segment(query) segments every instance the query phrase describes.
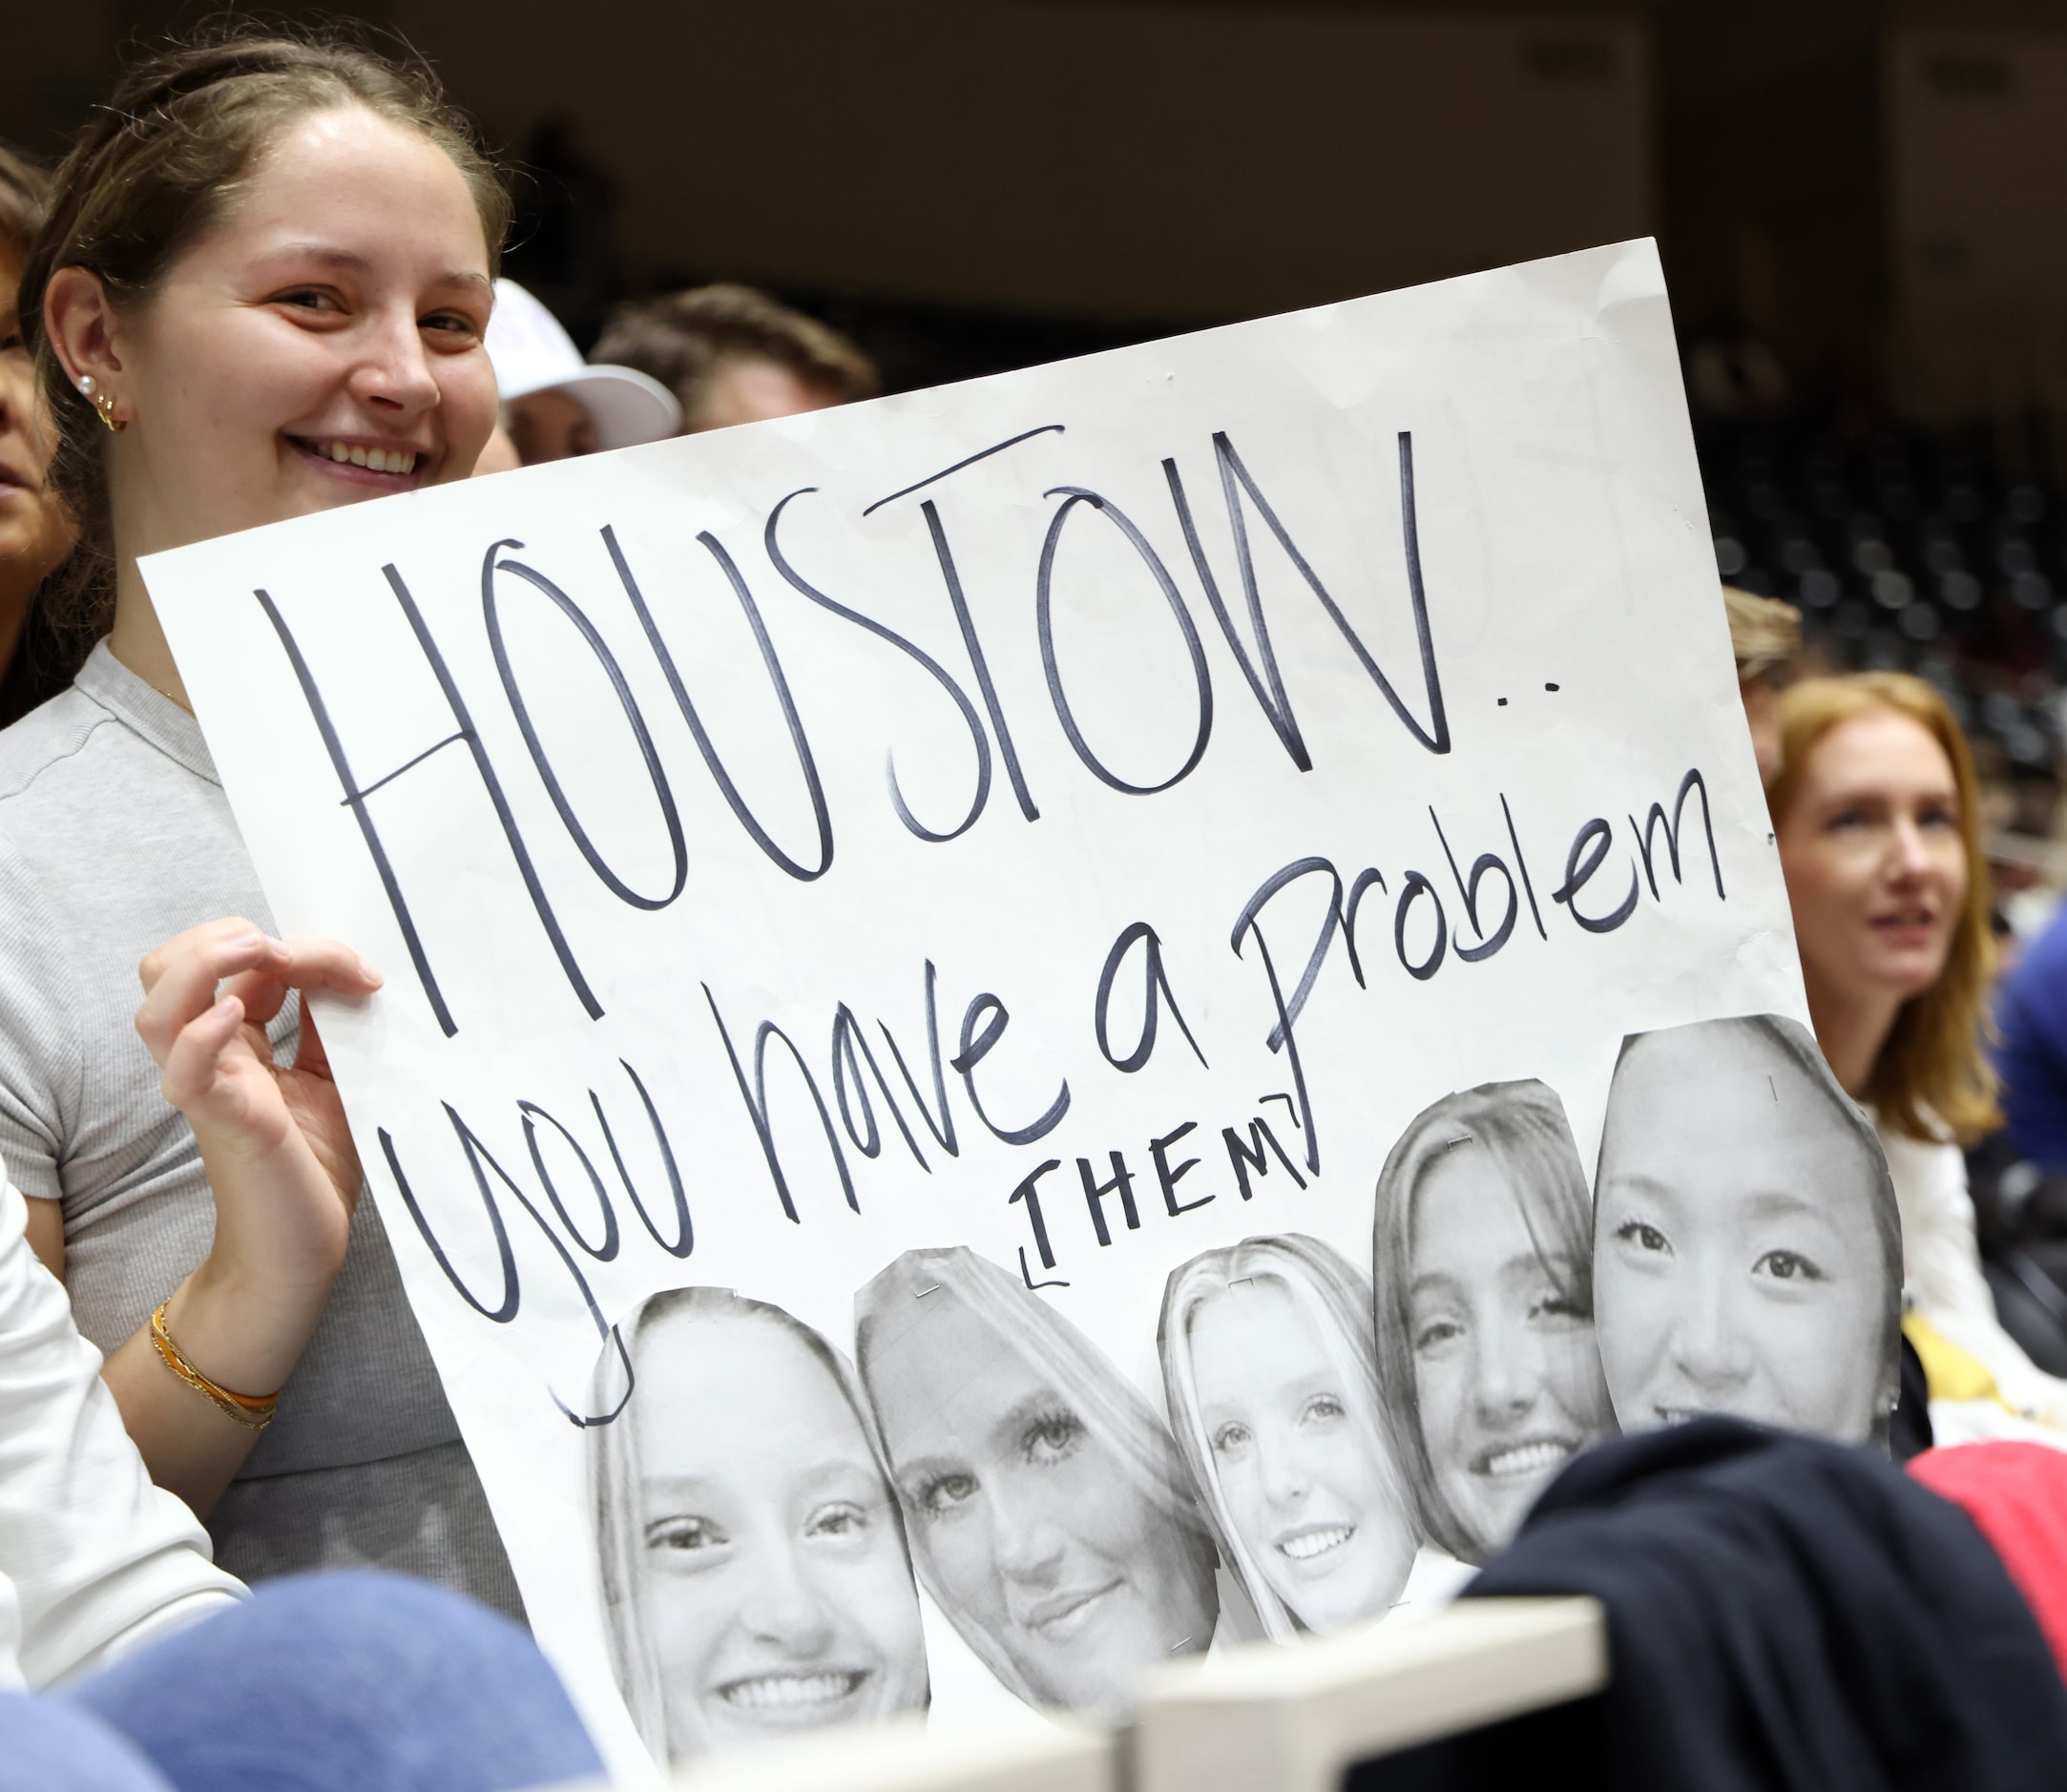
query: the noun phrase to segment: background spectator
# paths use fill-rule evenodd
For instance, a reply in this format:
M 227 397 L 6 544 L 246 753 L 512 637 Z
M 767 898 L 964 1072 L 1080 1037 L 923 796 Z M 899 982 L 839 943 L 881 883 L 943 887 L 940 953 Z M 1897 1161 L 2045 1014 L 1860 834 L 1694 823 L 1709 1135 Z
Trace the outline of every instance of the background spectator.
M 628 366 L 585 364 L 564 328 L 538 300 L 512 280 L 498 279 L 487 340 L 502 406 L 500 427 L 520 464 L 530 465 L 663 439 L 679 431 L 682 412 L 673 394 L 659 382 Z M 485 471 L 505 469 L 493 462 Z
M 613 316 L 595 350 L 595 359 L 643 370 L 669 387 L 680 402 L 686 433 L 824 408 L 871 396 L 879 389 L 878 372 L 866 356 L 838 332 L 750 287 L 720 283 L 623 306 Z
M 2012 1141 L 2023 1158 L 2053 1177 L 2067 1175 L 2067 912 L 2061 912 L 2024 951 L 2003 980 L 1994 1007 L 1999 1038 L 1994 1058 L 2002 1080 L 2002 1099 Z
M 1797 683 L 1780 700 L 1782 761 L 1768 791 L 1817 1039 L 1845 1091 L 1869 1108 L 1881 1138 L 1901 1214 L 1909 1335 L 1930 1380 L 1931 1430 L 1940 1445 L 1982 1435 L 2025 1435 L 2067 1447 L 2067 1383 L 2037 1368 L 1999 1322 L 1978 1252 L 1962 1149 L 1999 1124 L 1993 1072 L 1982 1051 L 1981 1025 L 1994 954 L 1980 846 L 1979 792 L 1967 744 L 1942 698 L 1923 681 L 1901 674 L 1861 674 Z
M 61 687 L 71 671 L 53 666 L 59 653 L 31 623 L 36 588 L 69 552 L 73 539 L 71 522 L 44 480 L 52 448 L 50 433 L 38 421 L 32 365 L 17 313 L 16 292 L 33 238 L 42 221 L 47 183 L 38 170 L 0 145 L 0 727 L 13 720 Z

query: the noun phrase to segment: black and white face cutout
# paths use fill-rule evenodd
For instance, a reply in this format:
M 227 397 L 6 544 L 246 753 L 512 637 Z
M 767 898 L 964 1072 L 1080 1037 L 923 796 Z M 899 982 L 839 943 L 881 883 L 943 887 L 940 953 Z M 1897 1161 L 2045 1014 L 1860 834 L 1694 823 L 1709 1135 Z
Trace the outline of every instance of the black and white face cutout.
M 1596 1191 L 1595 1291 L 1600 1350 L 1618 1419 L 1630 1431 L 1715 1411 L 1851 1442 L 1875 1435 L 1891 1403 L 1900 1288 L 1899 1227 L 1884 1159 L 1869 1127 L 1842 1096 L 1810 1038 L 1792 1022 L 1764 1017 L 1701 1023 L 1633 1037 L 1625 1046 L 1608 1103 Z
M 724 1298 L 671 1311 L 643 1327 L 637 1349 L 637 1389 L 621 1421 L 635 1427 L 637 1468 L 627 1526 L 635 1566 L 631 1599 L 658 1680 L 670 1755 L 679 1759 L 737 1743 L 927 1705 L 929 1681 L 916 1592 L 895 1504 L 846 1388 L 805 1331 L 776 1310 Z
M 1510 1541 L 1537 1497 L 1570 1459 L 1616 1429 L 1596 1340 L 1591 1276 L 1591 1212 L 1585 1174 L 1561 1101 L 1545 1083 L 1529 1079 L 1487 1084 L 1451 1094 L 1424 1108 L 1394 1144 L 1378 1182 L 1374 1232 L 1375 1341 L 1380 1378 L 1391 1412 L 1413 1423 L 1408 1436 L 1419 1502 L 1435 1541 L 1466 1561 L 1483 1562 Z
M 1409 1283 L 1413 1371 L 1425 1451 L 1436 1490 L 1483 1557 L 1512 1538 L 1537 1495 L 1572 1457 L 1613 1429 L 1581 1264 L 1559 1260 L 1551 1224 L 1531 1215 L 1535 1192 L 1481 1142 L 1463 1142 L 1428 1162 L 1415 1193 Z
M 940 1261 L 968 1253 L 908 1254 L 862 1295 L 861 1371 L 929 1590 L 956 1627 L 1034 1703 L 1095 1711 L 1117 1707 L 1148 1666 L 1206 1648 L 1218 1615 L 1211 1551 L 1192 1511 L 1180 1511 L 1151 1485 L 1139 1446 L 1114 1427 L 1113 1415 L 1133 1399 L 1117 1371 L 1084 1345 L 1071 1360 L 1044 1350 L 1030 1294 L 972 1274 L 959 1281 Z M 1159 1426 L 1154 1434 L 1174 1473 L 1176 1455 Z M 1092 1374 L 1108 1384 L 1103 1394 L 1086 1384 Z M 1143 1402 L 1141 1424 L 1155 1425 Z
M 1317 1300 L 1302 1297 L 1282 1271 L 1243 1278 L 1192 1303 L 1182 1322 L 1194 1408 L 1185 1417 L 1200 1432 L 1192 1454 L 1211 1479 L 1218 1506 L 1245 1563 L 1303 1629 L 1322 1631 L 1382 1615 L 1398 1599 L 1410 1570 L 1418 1541 L 1377 1416 L 1375 1380 L 1347 1341 L 1328 1336 L 1329 1315 Z

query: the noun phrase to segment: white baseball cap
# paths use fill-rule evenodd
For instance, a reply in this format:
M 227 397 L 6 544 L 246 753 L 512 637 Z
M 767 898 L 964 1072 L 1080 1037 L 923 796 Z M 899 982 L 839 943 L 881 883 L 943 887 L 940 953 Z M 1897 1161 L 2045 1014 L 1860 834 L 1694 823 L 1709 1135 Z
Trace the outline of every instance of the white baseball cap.
M 564 390 L 586 406 L 595 421 L 601 448 L 612 449 L 671 437 L 679 432 L 683 419 L 679 403 L 666 386 L 641 371 L 616 365 L 586 364 L 565 329 L 540 301 L 509 279 L 498 279 L 486 344 L 496 373 L 499 398 L 506 403 L 546 389 Z

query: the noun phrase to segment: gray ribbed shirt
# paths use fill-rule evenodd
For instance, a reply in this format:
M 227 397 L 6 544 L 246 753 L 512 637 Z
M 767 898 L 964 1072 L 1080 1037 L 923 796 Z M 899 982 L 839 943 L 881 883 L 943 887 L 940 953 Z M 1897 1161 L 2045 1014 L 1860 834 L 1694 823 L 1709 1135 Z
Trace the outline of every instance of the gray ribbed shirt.
M 238 914 L 271 931 L 270 914 L 195 719 L 118 663 L 102 642 L 71 689 L 0 735 L 0 1156 L 23 1194 L 63 1203 L 67 1285 L 80 1330 L 105 1352 L 117 1347 L 207 1255 L 214 1230 L 213 1200 L 190 1127 L 159 1092 L 157 1068 L 134 1030 L 142 955 L 188 927 Z M 317 1329 L 283 1392 L 278 1415 L 208 1520 L 219 1564 L 248 1581 L 316 1566 L 381 1565 L 457 1587 L 518 1615 L 521 1603 L 478 1481 L 406 1297 L 375 1206 L 360 1200 L 346 1260 Z M 269 1030 L 276 1052 L 292 1054 L 300 1008 L 291 1002 Z

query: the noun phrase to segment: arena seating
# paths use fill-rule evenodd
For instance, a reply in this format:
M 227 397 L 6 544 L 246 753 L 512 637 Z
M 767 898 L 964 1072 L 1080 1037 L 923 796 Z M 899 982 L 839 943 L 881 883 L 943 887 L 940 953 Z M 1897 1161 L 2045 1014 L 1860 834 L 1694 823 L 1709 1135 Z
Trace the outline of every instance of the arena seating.
M 1981 444 L 1887 427 L 1854 444 L 1821 428 L 1711 426 L 1698 441 L 1719 571 L 1726 582 L 1800 604 L 1810 643 L 1843 669 L 1899 669 L 1920 674 L 1948 693 L 1985 755 L 1992 748 L 2013 779 L 2054 783 L 2060 757 L 2059 692 L 2067 674 L 2067 550 L 2057 495 L 2035 479 L 2008 472 Z

